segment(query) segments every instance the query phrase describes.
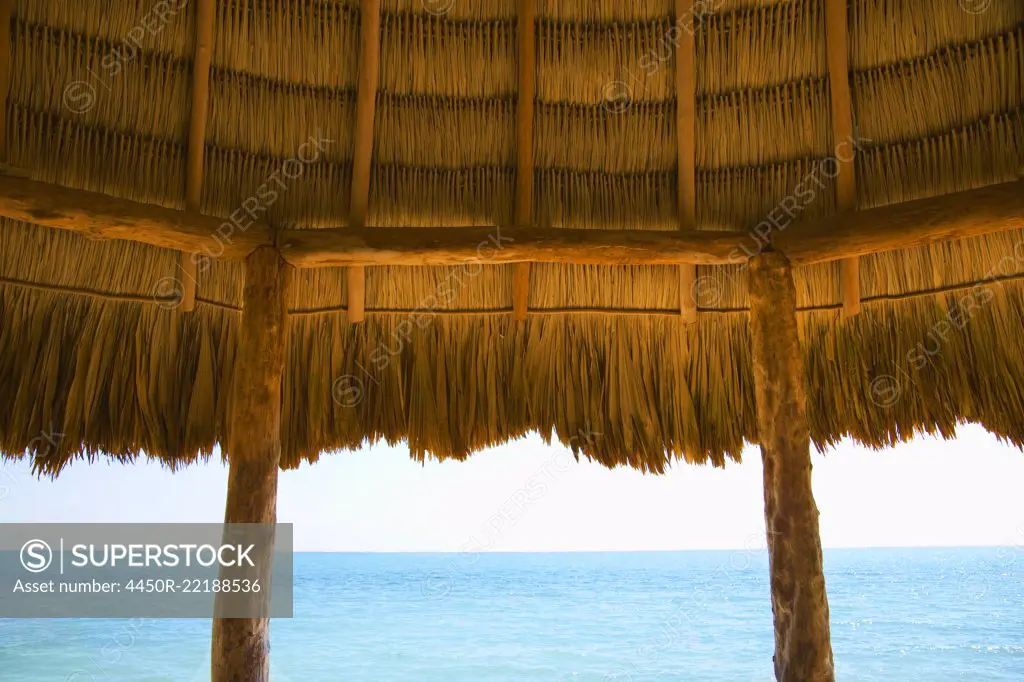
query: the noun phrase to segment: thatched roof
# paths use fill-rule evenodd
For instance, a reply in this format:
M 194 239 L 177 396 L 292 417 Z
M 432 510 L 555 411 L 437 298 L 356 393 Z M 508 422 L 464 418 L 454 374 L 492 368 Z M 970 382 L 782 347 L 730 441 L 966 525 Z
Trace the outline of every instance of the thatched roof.
M 674 458 L 721 464 L 757 438 L 744 278 L 739 266 L 700 266 L 697 323 L 683 324 L 677 267 L 533 265 L 527 322 L 513 320 L 513 265 L 467 267 L 369 267 L 366 272 L 366 321 L 351 325 L 346 317 L 346 276 L 341 267 L 297 271 L 284 391 L 283 462 L 286 467 L 374 439 L 408 442 L 414 456 L 458 457 L 534 430 L 567 441 L 584 428 L 603 436 L 573 443 L 599 462 L 660 471 Z M 171 464 L 189 463 L 224 442 L 242 287 L 241 263 L 215 261 L 199 273 L 195 313 L 176 307 L 177 252 L 129 241 L 90 241 L 76 234 L 4 219 L 0 232 L 0 450 L 14 456 L 31 447 L 42 470 L 54 473 L 76 454 L 157 457 Z M 822 445 L 850 436 L 872 446 L 888 445 L 920 431 L 950 435 L 958 422 L 975 421 L 1018 445 L 1024 444 L 1024 229 L 1006 233 L 861 258 L 862 313 L 844 320 L 837 262 L 796 270 L 813 439 Z M 153 8 L 153 0 L 15 0 L 11 25 L 12 68 L 7 114 L 8 163 L 42 181 L 183 210 L 195 38 L 194 1 L 144 36 L 133 59 L 124 58 L 125 38 Z M 1024 164 L 1024 4 L 1018 0 L 928 3 L 911 0 L 850 0 L 849 61 L 854 120 L 862 144 L 856 158 L 857 208 L 862 209 L 1015 180 Z M 661 42 L 676 20 L 672 1 L 537 0 L 533 223 L 544 227 L 678 230 L 676 57 Z M 513 0 L 384 0 L 368 227 L 512 225 L 516 173 L 517 3 Z M 331 140 L 296 180 L 285 179 L 264 220 L 278 228 L 344 227 L 348 222 L 361 12 L 356 0 L 223 0 L 217 3 L 201 211 L 222 218 L 237 210 L 313 136 Z M 833 151 L 823 0 L 719 0 L 696 32 L 697 228 L 746 230 L 758 224 Z M 801 218 L 828 216 L 837 210 L 835 181 L 818 172 L 819 183 Z M 38 437 L 63 433 L 55 448 Z

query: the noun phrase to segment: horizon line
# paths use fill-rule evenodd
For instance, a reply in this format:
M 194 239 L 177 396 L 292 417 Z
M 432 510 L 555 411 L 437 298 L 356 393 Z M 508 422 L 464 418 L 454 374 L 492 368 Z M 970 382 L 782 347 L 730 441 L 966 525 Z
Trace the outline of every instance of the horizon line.
M 448 555 L 471 554 L 508 555 L 554 555 L 577 554 L 670 554 L 720 552 L 740 552 L 761 553 L 766 551 L 767 547 L 759 546 L 754 548 L 740 547 L 672 549 L 626 549 L 622 550 L 608 549 L 522 550 L 484 550 L 474 551 L 452 550 L 343 550 L 301 549 L 293 550 L 293 554 L 338 554 L 361 555 Z M 868 551 L 889 550 L 948 550 L 1001 549 L 1006 548 L 1024 551 L 1024 545 L 1006 544 L 980 544 L 976 545 L 922 545 L 846 546 L 824 547 L 822 552 L 837 551 L 853 551 L 864 550 Z

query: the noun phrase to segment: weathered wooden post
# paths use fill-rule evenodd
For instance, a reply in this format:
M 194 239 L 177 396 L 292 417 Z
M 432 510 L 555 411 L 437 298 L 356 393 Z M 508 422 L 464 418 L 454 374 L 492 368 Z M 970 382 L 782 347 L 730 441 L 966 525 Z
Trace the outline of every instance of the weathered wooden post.
M 765 512 L 770 562 L 771 592 L 775 631 L 775 669 L 778 682 L 834 682 L 834 668 L 830 637 L 829 609 L 826 595 L 817 508 L 811 489 L 810 437 L 806 411 L 806 387 L 804 367 L 799 344 L 796 313 L 796 296 L 790 263 L 783 254 L 768 251 L 751 258 L 749 265 L 750 325 L 759 433 L 764 469 Z
M 235 366 L 227 453 L 230 465 L 225 523 L 247 523 L 272 524 L 276 522 L 277 483 L 281 451 L 281 398 L 287 331 L 287 300 L 292 268 L 283 261 L 275 248 L 267 246 L 255 250 L 246 260 L 243 308 Z M 269 678 L 269 618 L 214 618 L 211 656 L 212 682 L 267 682 Z M 223 604 L 224 593 L 217 593 L 215 611 Z M 268 561 L 272 548 L 258 558 Z M 263 586 L 264 596 L 269 588 L 268 584 Z

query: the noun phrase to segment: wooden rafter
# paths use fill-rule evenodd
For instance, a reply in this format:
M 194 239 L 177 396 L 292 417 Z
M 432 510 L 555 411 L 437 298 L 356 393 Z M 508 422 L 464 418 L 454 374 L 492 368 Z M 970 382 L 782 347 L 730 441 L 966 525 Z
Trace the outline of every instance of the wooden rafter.
M 838 215 L 794 225 L 781 233 L 773 240 L 773 245 L 786 254 L 794 265 L 803 265 L 847 259 L 877 253 L 921 246 L 934 243 L 958 240 L 1024 228 L 1024 180 L 1011 182 Z
M 278 245 L 287 261 L 300 268 L 330 265 L 405 263 L 426 265 L 459 264 L 481 259 L 478 250 L 492 263 L 536 262 L 630 264 L 732 264 L 745 262 L 761 242 L 748 232 L 548 229 L 544 228 L 425 228 L 286 230 L 278 233 Z M 773 237 L 773 248 L 785 253 L 795 267 L 1024 228 L 1024 179 L 1018 181 L 827 217 L 788 226 Z M 128 240 L 228 260 L 241 260 L 259 246 L 274 244 L 270 228 L 240 212 L 226 220 L 42 182 L 0 173 L 0 216 L 48 227 L 72 231 L 91 238 Z
M 10 29 L 13 7 L 13 0 L 0 0 L 0 108 L 0 145 L 0 163 L 6 163 L 8 159 L 8 147 L 7 126 L 9 122 L 7 115 L 7 104 L 9 97 L 11 69 L 11 54 Z
M 533 208 L 534 152 L 534 135 L 536 60 L 535 32 L 536 0 L 520 0 L 518 23 L 518 92 L 517 115 L 517 165 L 514 225 L 521 227 L 532 226 Z M 513 304 L 515 320 L 520 321 L 527 319 L 531 265 L 526 262 L 517 264 L 514 271 Z
M 191 110 L 187 160 L 186 191 L 186 211 L 200 213 L 203 187 L 206 133 L 210 84 L 210 75 L 215 17 L 215 0 L 199 0 L 197 5 L 196 28 L 196 40 L 191 97 Z M 192 253 L 182 252 L 179 257 L 180 261 L 182 291 L 181 311 L 190 312 L 195 309 L 197 278 L 197 261 Z
M 684 231 L 696 229 L 696 80 L 695 70 L 696 44 L 692 15 L 695 0 L 676 0 L 676 28 L 680 39 L 676 47 L 677 82 L 678 198 L 679 228 Z M 697 321 L 697 302 L 695 296 L 697 277 L 697 267 L 694 263 L 679 266 L 680 292 L 680 310 L 683 321 L 688 324 Z
M 847 0 L 826 0 L 826 31 L 834 148 L 843 142 L 854 138 L 852 101 L 849 80 Z M 859 261 L 856 257 L 840 260 L 840 278 L 844 317 L 848 318 L 860 313 L 861 307 Z M 843 212 L 857 210 L 857 199 L 855 153 L 843 158 L 835 154 L 839 166 L 837 178 L 837 208 Z
M 352 182 L 350 198 L 350 228 L 358 230 L 364 228 L 367 220 L 374 135 L 376 100 L 379 76 L 381 0 L 363 0 L 361 4 L 360 56 L 357 91 L 354 152 L 352 163 Z M 353 323 L 361 323 L 365 315 L 365 264 L 355 264 L 349 267 L 347 275 L 348 291 L 348 320 Z

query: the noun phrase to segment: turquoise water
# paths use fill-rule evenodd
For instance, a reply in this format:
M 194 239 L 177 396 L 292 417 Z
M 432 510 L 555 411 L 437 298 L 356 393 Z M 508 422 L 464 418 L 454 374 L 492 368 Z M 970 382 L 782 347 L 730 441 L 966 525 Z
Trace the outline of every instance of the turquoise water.
M 272 628 L 272 673 L 274 682 L 365 681 L 481 682 L 523 680 L 552 682 L 771 681 L 772 627 L 767 578 L 767 556 L 761 551 L 634 554 L 492 555 L 299 555 L 296 560 L 295 619 L 274 621 Z M 838 681 L 1024 681 L 1024 546 L 998 549 L 932 550 L 834 550 L 825 554 Z M 208 680 L 210 621 L 6 621 L 0 621 L 0 679 L 22 682 L 148 682 Z

